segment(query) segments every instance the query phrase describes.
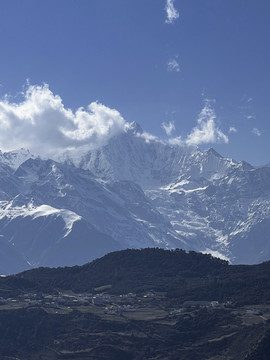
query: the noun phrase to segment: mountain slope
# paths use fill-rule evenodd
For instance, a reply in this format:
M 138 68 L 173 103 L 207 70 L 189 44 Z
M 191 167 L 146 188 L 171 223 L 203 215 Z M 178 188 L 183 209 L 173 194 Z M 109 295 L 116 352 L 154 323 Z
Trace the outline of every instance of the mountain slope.
M 75 168 L 73 165 L 61 164 L 51 160 L 44 160 L 37 158 L 25 161 L 14 173 L 10 173 L 11 178 L 15 185 L 15 189 L 5 193 L 5 200 L 0 201 L 0 233 L 2 241 L 5 245 L 2 251 L 4 257 L 12 251 L 21 256 L 22 264 L 29 266 L 53 266 L 81 264 L 108 252 L 128 247 L 162 246 L 169 247 L 185 246 L 184 242 L 173 229 L 170 223 L 152 207 L 141 188 L 137 185 L 129 181 L 119 181 L 108 183 L 98 179 L 89 171 Z M 9 269 L 3 273 L 18 271 L 17 266 L 13 271 Z

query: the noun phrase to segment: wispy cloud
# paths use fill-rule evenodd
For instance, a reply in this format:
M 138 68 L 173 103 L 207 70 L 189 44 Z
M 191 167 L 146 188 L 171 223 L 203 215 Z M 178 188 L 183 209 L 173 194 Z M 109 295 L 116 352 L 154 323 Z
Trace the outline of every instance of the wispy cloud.
M 256 120 L 256 115 L 254 111 L 253 100 L 254 99 L 250 96 L 246 94 L 243 94 L 240 100 L 241 104 L 239 107 L 242 117 L 248 120 Z
M 228 143 L 229 139 L 218 127 L 216 123 L 216 114 L 211 104 L 211 100 L 204 100 L 204 106 L 199 115 L 197 121 L 197 126 L 193 128 L 191 132 L 187 137 L 185 141 L 186 145 L 198 145 L 208 143 Z
M 252 133 L 255 135 L 260 137 L 262 135 L 260 130 L 258 128 L 254 127 L 252 130 Z
M 243 94 L 241 97 L 240 102 L 243 103 L 249 103 L 253 101 L 253 98 L 250 96 L 246 94 Z
M 229 133 L 236 133 L 237 131 L 237 129 L 236 128 L 232 126 L 232 127 L 229 128 Z
M 136 136 L 144 139 L 146 143 L 152 142 L 153 141 L 158 142 L 162 142 L 158 137 L 151 134 L 147 132 L 143 132 L 141 133 L 137 133 Z
M 85 108 L 81 107 L 74 111 L 65 107 L 60 96 L 53 94 L 50 90 L 47 84 L 40 86 L 27 85 L 26 91 L 22 94 L 23 98 L 21 102 L 15 104 L 8 96 L 0 101 L 0 148 L 3 150 L 10 150 L 23 147 L 28 149 L 35 154 L 54 157 L 54 153 L 59 153 L 69 149 L 77 149 L 83 146 L 90 148 L 99 146 L 106 143 L 109 138 L 125 129 L 126 123 L 120 113 L 116 109 L 111 109 L 100 103 L 96 102 L 92 102 Z
M 170 138 L 168 139 L 168 143 L 173 146 L 177 145 L 178 146 L 185 146 L 185 142 L 183 140 L 181 136 L 177 136 L 177 137 Z
M 175 57 L 170 59 L 169 60 L 167 64 L 167 70 L 170 72 L 180 72 L 180 66 L 178 60 L 178 56 Z
M 174 4 L 175 0 L 166 0 L 166 4 L 165 8 L 167 16 L 165 22 L 168 24 L 173 24 L 179 17 L 179 13 L 175 7 L 174 8 Z
M 167 136 L 171 136 L 172 132 L 176 129 L 175 128 L 174 122 L 171 122 L 167 123 L 163 122 L 161 125 L 161 126 L 164 130 L 165 131 Z

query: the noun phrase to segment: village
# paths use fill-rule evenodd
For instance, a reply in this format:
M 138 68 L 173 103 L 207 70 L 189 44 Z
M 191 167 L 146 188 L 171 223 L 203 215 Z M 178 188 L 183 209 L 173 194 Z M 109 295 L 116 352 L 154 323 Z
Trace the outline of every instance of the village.
M 56 294 L 47 294 L 32 292 L 26 292 L 15 298 L 13 297 L 0 297 L 0 310 L 19 308 L 27 308 L 40 307 L 46 309 L 65 310 L 79 309 L 90 307 L 97 307 L 105 313 L 103 314 L 114 315 L 129 312 L 134 312 L 149 308 L 160 308 L 171 316 L 176 316 L 184 312 L 191 311 L 200 308 L 217 308 L 229 306 L 230 302 L 221 305 L 218 301 L 185 301 L 180 308 L 173 308 L 173 306 L 168 306 L 168 299 L 165 293 L 149 291 L 139 295 L 132 293 L 116 295 L 105 292 L 99 292 L 94 294 L 88 293 L 77 294 L 70 291 L 64 292 L 59 292 Z M 104 290 L 107 286 L 98 288 Z
M 50 314 L 67 314 L 77 310 L 81 313 L 91 313 L 99 317 L 108 321 L 128 321 L 132 320 L 149 321 L 155 321 L 169 325 L 174 325 L 182 318 L 196 316 L 196 312 L 201 309 L 211 312 L 221 309 L 225 309 L 236 316 L 241 316 L 243 324 L 250 325 L 262 323 L 270 319 L 270 305 L 257 307 L 253 306 L 237 307 L 229 301 L 225 303 L 220 303 L 216 300 L 210 301 L 199 301 L 195 300 L 185 301 L 177 307 L 168 297 L 166 293 L 152 291 L 147 291 L 140 294 L 131 293 L 115 295 L 109 293 L 110 285 L 94 289 L 95 293 L 74 293 L 71 291 L 59 291 L 53 294 L 40 293 L 36 292 L 23 292 L 19 295 L 15 297 L 0 296 L 0 311 L 9 310 L 26 309 L 30 310 L 39 308 Z
M 136 294 L 132 293 L 118 295 L 114 295 L 102 292 L 94 294 L 90 293 L 77 294 L 70 292 L 58 292 L 58 294 L 47 294 L 32 292 L 27 292 L 22 294 L 15 298 L 13 297 L 0 297 L 0 310 L 11 308 L 30 307 L 39 307 L 56 309 L 67 308 L 74 308 L 92 306 L 100 307 L 104 308 L 104 314 L 115 314 L 125 312 L 133 312 L 140 307 L 144 306 L 148 303 L 149 305 L 149 300 L 160 300 L 161 296 L 151 291 L 147 291 L 143 296 L 138 297 Z
M 38 307 L 55 309 L 68 308 L 73 309 L 73 308 L 93 306 L 103 308 L 105 314 L 120 314 L 124 312 L 134 312 L 140 309 L 155 306 L 159 306 L 161 307 L 165 300 L 167 300 L 165 293 L 158 293 L 154 291 L 148 291 L 139 296 L 134 293 L 116 295 L 105 292 L 95 293 L 96 294 L 88 293 L 78 294 L 70 292 L 59 292 L 56 294 L 47 294 L 32 292 L 26 292 L 15 298 L 13 297 L 0 297 L 0 310 L 17 307 L 16 308 L 25 307 L 23 308 Z M 170 311 L 170 315 L 174 315 L 190 308 L 199 307 L 212 307 L 212 308 L 221 306 L 218 301 L 185 301 L 180 309 L 174 309 Z

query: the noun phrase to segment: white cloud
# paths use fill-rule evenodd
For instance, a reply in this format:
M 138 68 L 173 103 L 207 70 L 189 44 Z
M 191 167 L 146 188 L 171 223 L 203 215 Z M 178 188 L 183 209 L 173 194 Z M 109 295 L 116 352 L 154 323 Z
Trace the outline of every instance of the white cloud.
M 210 100 L 205 100 L 205 104 L 198 117 L 197 122 L 197 126 L 193 128 L 191 132 L 187 137 L 185 141 L 186 145 L 198 145 L 208 143 L 228 143 L 229 140 L 227 136 L 217 127 L 216 122 L 216 114 L 212 106 Z
M 167 14 L 166 21 L 164 21 L 168 24 L 172 24 L 176 21 L 175 20 L 179 18 L 179 13 L 175 7 L 174 8 L 174 4 L 175 0 L 166 0 L 166 4 L 165 9 Z
M 181 136 L 177 136 L 179 137 L 176 137 L 168 139 L 168 143 L 173 146 L 177 145 L 178 146 L 184 146 L 185 144 L 185 142 L 183 141 Z
M 176 129 L 175 128 L 174 122 L 169 122 L 168 124 L 164 122 L 161 125 L 161 126 L 164 130 L 165 131 L 167 136 L 171 136 L 172 132 Z
M 259 129 L 257 128 L 253 128 L 252 131 L 253 134 L 260 137 L 261 135 L 261 133 Z
M 232 126 L 232 127 L 229 128 L 229 133 L 236 133 L 237 131 L 237 129 L 236 128 Z
M 256 120 L 256 116 L 254 115 L 248 115 L 247 118 L 249 120 Z
M 147 144 L 148 143 L 154 141 L 158 142 L 162 142 L 158 137 L 151 134 L 147 132 L 143 132 L 141 133 L 136 133 L 136 136 L 139 137 L 143 138 Z
M 46 84 L 42 86 L 27 85 L 26 91 L 22 94 L 24 99 L 19 103 L 14 103 L 7 96 L 0 101 L 0 148 L 5 151 L 23 147 L 28 149 L 35 154 L 43 156 L 51 156 L 69 149 L 76 149 L 86 145 L 90 149 L 106 143 L 110 137 L 125 129 L 126 123 L 122 116 L 117 110 L 111 109 L 97 102 L 90 103 L 86 109 L 81 107 L 75 111 L 67 108 L 63 105 L 61 97 L 52 93 Z
M 213 143 L 228 143 L 229 141 L 228 136 L 223 133 L 216 123 L 216 115 L 215 111 L 212 106 L 213 100 L 206 99 L 204 102 L 204 106 L 198 116 L 197 122 L 197 126 L 192 129 L 190 133 L 185 137 L 180 136 L 174 137 L 169 138 L 167 142 L 172 146 L 176 145 L 181 146 L 197 146 L 202 144 Z M 229 132 L 235 132 L 238 130 L 232 126 L 229 130 Z
M 7 95 L 0 102 L 0 150 L 7 151 L 22 148 L 28 149 L 35 155 L 57 159 L 68 150 L 84 151 L 91 150 L 106 144 L 110 138 L 121 132 L 134 128 L 134 124 L 127 123 L 118 111 L 97 102 L 92 102 L 85 108 L 79 108 L 74 111 L 65 107 L 60 96 L 52 93 L 48 85 L 38 86 L 28 84 L 25 91 L 21 95 L 21 101 L 16 103 Z M 197 145 L 205 143 L 228 142 L 228 137 L 216 126 L 216 115 L 210 101 L 206 100 L 197 120 L 197 125 L 186 138 L 180 136 L 172 138 L 172 133 L 175 129 L 174 122 L 162 123 L 162 126 L 169 138 L 166 142 L 172 145 Z M 138 128 L 137 136 L 142 138 L 147 142 L 156 141 L 163 142 L 159 138 Z M 260 134 L 259 130 L 254 128 L 253 133 Z
M 167 66 L 167 70 L 170 72 L 180 72 L 180 67 L 179 63 L 176 58 L 172 58 L 168 61 Z
M 252 97 L 247 95 L 248 94 L 243 94 L 240 100 L 240 101 L 245 103 L 249 103 L 253 101 L 253 98 Z

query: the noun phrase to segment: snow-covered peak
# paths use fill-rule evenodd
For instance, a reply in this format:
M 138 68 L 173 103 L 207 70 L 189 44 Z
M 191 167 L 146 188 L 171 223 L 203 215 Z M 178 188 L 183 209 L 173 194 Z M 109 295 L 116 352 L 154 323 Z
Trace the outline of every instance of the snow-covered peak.
M 31 158 L 34 159 L 34 156 L 27 150 L 23 148 L 20 149 L 7 152 L 2 152 L 0 149 L 0 162 L 8 166 L 14 170 L 16 170 L 22 163 Z
M 190 148 L 185 148 L 177 146 L 173 147 L 158 141 L 148 141 L 144 136 L 138 136 L 137 132 L 129 131 L 118 135 L 111 139 L 107 145 L 95 151 L 90 151 L 81 157 L 80 161 L 75 165 L 84 169 L 89 170 L 99 177 L 102 177 L 108 180 L 128 180 L 137 183 L 142 187 L 146 189 L 152 187 L 160 186 L 166 183 L 170 182 L 174 179 L 178 178 L 180 170 L 186 158 L 190 156 L 194 150 Z
M 211 155 L 218 158 L 223 158 L 215 149 L 211 148 L 210 148 L 206 151 L 206 155 L 207 153 L 210 157 Z
M 189 168 L 185 170 L 188 171 L 192 178 L 196 179 L 203 178 L 207 180 L 212 181 L 222 178 L 228 174 L 232 170 L 240 167 L 240 163 L 238 163 L 232 159 L 228 159 L 223 157 L 212 148 L 204 152 L 198 151 L 195 157 L 190 159 Z
M 137 122 L 133 121 L 133 122 L 128 124 L 126 128 L 127 132 L 134 134 L 141 134 L 143 133 L 143 129 L 141 127 Z
M 104 145 L 97 149 L 81 148 L 66 152 L 58 161 L 63 164 L 75 165 L 78 169 L 89 170 L 97 177 L 107 181 L 114 181 L 125 180 L 134 182 L 138 184 L 144 189 L 150 189 L 161 187 L 180 182 L 184 179 L 197 182 L 203 180 L 211 182 L 224 177 L 233 170 L 249 170 L 253 168 L 245 162 L 239 163 L 231 159 L 224 158 L 212 148 L 204 152 L 200 151 L 198 147 L 192 146 L 174 145 L 168 144 L 153 136 L 144 132 L 140 125 L 135 122 L 126 124 L 125 131 L 121 132 L 114 136 Z M 47 168 L 48 163 L 41 162 L 31 154 L 28 150 L 22 149 L 4 153 L 0 152 L 0 165 L 7 166 L 13 170 L 17 170 L 15 175 L 27 178 L 29 182 L 32 176 L 34 181 L 37 172 L 42 171 L 43 167 Z M 30 160 L 26 167 L 20 167 L 26 160 Z M 205 186 L 204 182 L 199 186 Z M 39 170 L 35 167 L 41 167 Z
M 121 180 L 127 180 L 132 181 L 138 184 L 144 189 L 149 189 L 167 185 L 172 183 L 179 182 L 179 179 L 185 177 L 196 181 L 203 178 L 208 181 L 213 181 L 221 178 L 225 176 L 234 169 L 240 169 L 242 165 L 231 159 L 224 158 L 212 148 L 204 152 L 200 151 L 197 147 L 191 146 L 170 145 L 153 137 L 147 137 L 140 126 L 136 122 L 129 124 L 126 131 L 119 134 L 110 139 L 106 145 L 96 150 L 84 152 L 80 157 L 74 157 L 69 153 L 69 160 L 78 167 L 92 172 L 97 176 L 110 181 Z

